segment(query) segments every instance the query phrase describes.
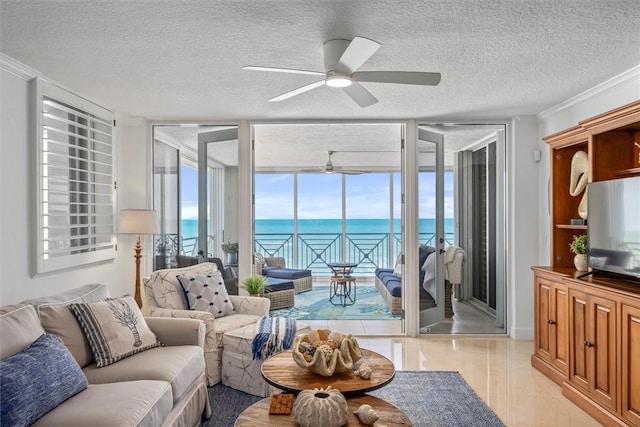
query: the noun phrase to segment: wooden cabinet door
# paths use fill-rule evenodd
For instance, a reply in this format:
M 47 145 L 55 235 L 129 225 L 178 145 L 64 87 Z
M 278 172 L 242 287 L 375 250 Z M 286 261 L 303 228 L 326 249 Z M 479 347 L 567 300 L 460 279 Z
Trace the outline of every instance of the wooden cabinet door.
M 552 284 L 547 280 L 536 277 L 536 299 L 535 303 L 536 317 L 536 327 L 535 351 L 537 355 L 548 363 L 552 363 L 551 348 L 551 326 L 549 322 L 552 315 L 552 306 L 551 302 L 552 294 Z
M 569 315 L 570 345 L 569 380 L 574 386 L 588 393 L 590 389 L 589 384 L 588 354 L 588 347 L 584 344 L 588 342 L 588 299 L 586 294 L 571 288 L 569 291 Z
M 560 369 L 566 376 L 569 353 L 569 334 L 568 305 L 568 292 L 565 284 L 554 283 L 552 290 L 552 325 L 553 337 L 551 342 L 552 346 L 551 350 L 552 362 L 556 368 Z
M 621 330 L 621 347 L 622 353 L 621 380 L 622 384 L 621 391 L 621 409 L 623 418 L 629 421 L 632 425 L 636 425 L 640 426 L 640 307 L 637 306 L 638 302 L 636 300 L 635 307 L 623 301 L 621 317 L 622 321 Z
M 542 278 L 536 276 L 536 331 L 535 350 L 537 355 L 552 365 L 565 375 L 567 371 L 568 349 L 568 336 L 567 287 L 563 284 Z
M 603 405 L 608 407 L 615 411 L 617 402 L 616 333 L 616 302 L 597 296 L 590 296 L 588 317 L 589 324 L 588 335 L 588 343 L 584 343 L 587 350 L 587 357 L 592 397 Z

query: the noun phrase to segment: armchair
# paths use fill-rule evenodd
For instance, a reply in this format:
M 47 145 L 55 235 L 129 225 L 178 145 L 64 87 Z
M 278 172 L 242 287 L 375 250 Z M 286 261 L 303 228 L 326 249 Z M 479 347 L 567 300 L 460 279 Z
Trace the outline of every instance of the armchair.
M 258 253 L 254 258 L 256 274 L 261 274 L 267 278 L 268 284 L 270 279 L 274 282 L 285 280 L 289 280 L 293 282 L 295 289 L 295 293 L 299 293 L 312 290 L 312 274 L 311 270 L 303 269 L 296 269 L 286 268 L 286 262 L 284 257 L 263 257 Z M 271 279 L 277 279 L 275 281 Z
M 150 316 L 157 317 L 192 318 L 202 320 L 205 324 L 204 354 L 205 358 L 207 382 L 211 386 L 221 381 L 222 338 L 225 333 L 255 323 L 263 316 L 269 316 L 270 302 L 268 298 L 228 295 L 235 310 L 234 314 L 223 317 L 215 318 L 210 312 L 189 310 L 186 298 L 180 284 L 177 279 L 177 275 L 193 275 L 200 274 L 205 275 L 218 269 L 216 264 L 207 262 L 182 268 L 159 270 L 154 272 L 148 277 L 144 279 L 145 303 Z

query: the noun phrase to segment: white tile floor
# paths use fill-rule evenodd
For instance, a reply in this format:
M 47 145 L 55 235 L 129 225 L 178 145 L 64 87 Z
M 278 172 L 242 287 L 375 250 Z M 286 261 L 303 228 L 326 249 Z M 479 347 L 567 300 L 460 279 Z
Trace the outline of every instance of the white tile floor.
M 494 319 L 465 303 L 454 302 L 454 317 L 431 327 L 431 333 L 415 338 L 402 337 L 400 320 L 376 321 L 349 321 L 333 320 L 303 321 L 313 328 L 321 328 L 353 334 L 358 339 L 360 346 L 382 354 L 393 362 L 397 370 L 437 370 L 458 371 L 474 390 L 500 418 L 509 427 L 535 426 L 540 427 L 584 427 L 599 426 L 599 423 L 563 396 L 560 387 L 532 367 L 530 361 L 533 348 L 533 341 L 517 341 L 505 336 L 498 336 L 505 331 L 495 325 Z
M 529 341 L 518 341 L 505 337 L 484 337 L 422 336 L 418 338 L 372 337 L 365 333 L 357 337 L 360 346 L 380 353 L 392 361 L 397 370 L 435 370 L 458 371 L 467 382 L 507 426 L 512 427 L 528 426 L 569 427 L 573 426 L 588 427 L 601 425 L 562 395 L 560 387 L 530 366 L 530 356 L 533 351 L 533 343 Z M 337 330 L 342 331 L 338 322 L 325 325 Z M 370 330 L 376 329 L 369 325 Z

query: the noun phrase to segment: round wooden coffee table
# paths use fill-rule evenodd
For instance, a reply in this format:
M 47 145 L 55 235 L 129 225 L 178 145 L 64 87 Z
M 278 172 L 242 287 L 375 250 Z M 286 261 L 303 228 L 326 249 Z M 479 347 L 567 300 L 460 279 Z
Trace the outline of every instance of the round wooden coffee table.
M 361 349 L 363 357 L 355 364 L 356 368 L 365 363 L 371 367 L 372 373 L 369 379 L 362 379 L 351 371 L 326 377 L 314 373 L 297 365 L 293 358 L 291 350 L 281 352 L 265 360 L 261 369 L 263 377 L 267 383 L 282 390 L 296 394 L 303 390 L 331 387 L 338 390 L 346 396 L 361 394 L 380 388 L 391 382 L 395 374 L 395 369 L 393 363 L 385 357 L 373 351 Z
M 405 414 L 395 406 L 390 403 L 376 397 L 368 395 L 354 396 L 347 399 L 349 416 L 348 423 L 349 426 L 357 426 L 362 425 L 354 413 L 361 404 L 368 404 L 377 412 L 379 419 L 375 424 L 382 426 L 412 426 L 411 422 Z M 235 427 L 264 427 L 269 426 L 278 427 L 299 426 L 295 423 L 293 414 L 285 415 L 275 415 L 269 414 L 269 410 L 271 397 L 267 397 L 254 404 L 241 413 L 236 420 Z

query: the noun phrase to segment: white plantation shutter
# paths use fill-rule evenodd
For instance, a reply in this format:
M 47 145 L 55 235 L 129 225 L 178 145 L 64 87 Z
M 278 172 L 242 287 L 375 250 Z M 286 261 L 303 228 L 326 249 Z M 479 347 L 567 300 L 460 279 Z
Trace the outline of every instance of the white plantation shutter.
M 113 123 L 112 112 L 39 79 L 33 82 L 36 94 L 38 148 L 37 253 L 37 273 L 43 273 L 115 258 L 115 229 Z

